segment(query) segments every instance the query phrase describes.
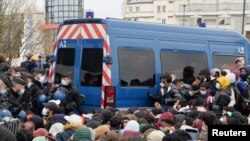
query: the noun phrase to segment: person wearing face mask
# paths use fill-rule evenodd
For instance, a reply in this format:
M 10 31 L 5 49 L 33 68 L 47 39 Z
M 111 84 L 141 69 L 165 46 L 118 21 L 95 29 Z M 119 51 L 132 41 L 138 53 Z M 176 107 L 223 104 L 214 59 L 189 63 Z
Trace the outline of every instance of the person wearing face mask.
M 27 58 L 27 60 L 26 61 L 21 63 L 21 66 L 27 69 L 29 71 L 27 72 L 33 73 L 34 71 L 34 69 L 39 68 L 40 68 L 39 62 L 39 58 L 38 55 L 35 55 L 31 53 L 28 53 Z
M 58 91 L 63 91 L 65 93 L 65 97 L 63 101 L 62 100 L 62 104 L 65 110 L 65 114 L 67 114 L 73 111 L 73 110 L 77 110 L 80 114 L 81 113 L 83 112 L 81 107 L 84 101 L 84 98 L 85 96 L 81 94 L 80 96 L 80 94 L 76 87 L 73 85 L 72 78 L 72 73 L 68 72 L 68 73 L 63 74 L 61 78 L 61 84 L 58 85 L 54 87 L 50 93 L 50 95 L 53 99 L 53 95 Z
M 61 110 L 59 106 L 57 105 L 61 102 L 57 103 L 57 101 L 52 101 L 52 100 L 44 104 L 44 107 L 42 111 L 43 118 L 45 122 L 45 127 L 48 131 L 49 129 L 52 125 L 53 121 L 54 123 L 53 116 L 53 115 L 58 114 L 59 114 Z
M 203 106 L 204 104 L 204 98 L 201 94 L 200 90 L 200 86 L 198 85 L 192 85 L 189 90 L 189 95 L 186 96 L 186 100 L 188 101 L 188 105 L 192 108 L 191 109 L 196 107 L 197 106 Z
M 179 80 L 177 78 L 176 83 L 176 85 L 174 83 L 171 88 L 172 78 L 171 75 L 167 73 L 165 73 L 165 74 L 161 76 L 160 90 L 158 91 L 157 95 L 154 95 L 149 92 L 148 94 L 147 94 L 149 98 L 155 102 L 156 102 L 155 105 L 158 104 L 160 104 L 163 109 L 165 110 L 169 108 L 170 107 L 172 107 L 177 100 L 178 99 L 174 99 L 175 94 L 178 93 L 178 88 L 177 90 Z M 173 90 L 172 87 L 176 86 Z M 180 96 L 180 94 L 177 95 Z
M 5 71 L 6 76 L 8 76 L 10 80 L 12 80 L 14 76 L 15 77 L 20 77 L 21 76 L 21 72 L 23 72 L 28 71 L 24 68 L 20 67 L 17 67 L 9 69 L 6 73 Z
M 230 82 L 228 78 L 224 76 L 220 76 L 222 77 L 217 78 L 217 83 L 215 84 L 216 92 L 216 93 L 214 97 L 214 102 L 213 109 L 222 110 L 222 109 L 224 106 L 228 106 L 228 105 L 230 102 L 230 97 L 232 94 L 231 88 L 230 86 Z
M 41 85 L 37 84 L 32 74 L 31 74 L 27 72 L 22 72 L 21 74 L 21 78 L 23 78 L 27 83 L 27 85 L 26 86 L 29 91 L 31 98 L 32 105 L 32 109 L 31 109 L 34 114 L 40 115 L 42 108 L 37 102 L 39 98 L 40 95 L 47 95 L 46 94 L 46 93 L 44 94 L 43 91 L 43 87 L 42 89 Z
M 0 107 L 4 108 L 5 109 L 9 109 L 10 105 L 8 102 L 8 87 L 12 86 L 11 85 L 11 83 L 5 75 L 1 74 L 0 75 Z
M 42 69 L 34 69 L 34 73 L 33 74 L 35 81 L 36 79 L 36 83 L 37 83 L 41 86 L 39 87 L 46 88 L 47 87 L 48 81 L 46 73 L 46 71 Z
M 212 97 L 210 93 L 211 89 L 210 91 L 210 86 L 208 82 L 202 82 L 200 86 L 200 93 L 202 98 L 203 96 L 204 100 L 204 106 L 209 109 L 212 109 L 212 105 L 213 101 Z
M 22 79 L 18 77 L 14 77 L 12 81 L 12 86 L 9 90 L 9 96 L 8 102 L 11 104 L 10 109 L 10 110 L 14 116 L 18 115 L 19 112 L 23 110 L 30 110 L 32 106 L 31 101 L 30 93 L 28 91 L 25 86 L 27 85 L 25 81 Z

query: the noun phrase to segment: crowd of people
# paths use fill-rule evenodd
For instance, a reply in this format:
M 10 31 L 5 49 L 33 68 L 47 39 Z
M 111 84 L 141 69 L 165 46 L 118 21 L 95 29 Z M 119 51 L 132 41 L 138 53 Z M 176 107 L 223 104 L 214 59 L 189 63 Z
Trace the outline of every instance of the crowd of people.
M 183 69 L 183 75 L 181 79 L 176 78 L 175 74 L 167 73 L 161 76 L 160 91 L 156 94 L 148 93 L 148 97 L 154 102 L 155 107 L 150 109 L 134 107 L 126 110 L 121 110 L 114 108 L 110 108 L 91 110 L 83 112 L 81 107 L 84 101 L 84 96 L 79 94 L 78 90 L 74 86 L 72 82 L 72 77 L 70 73 L 62 74 L 60 83 L 48 90 L 47 83 L 48 72 L 34 55 L 28 53 L 26 61 L 22 63 L 20 67 L 12 68 L 6 62 L 3 55 L 0 55 L 0 116 L 1 120 L 6 121 L 11 118 L 16 118 L 20 119 L 19 129 L 15 135 L 0 125 L 1 140 L 6 141 L 93 141 L 178 141 L 198 140 L 207 141 L 208 126 L 213 125 L 250 125 L 250 97 L 249 93 L 250 73 L 250 66 L 245 66 L 241 59 L 235 60 L 236 72 L 228 69 L 220 70 L 217 68 L 210 70 L 204 69 L 199 72 L 198 76 L 194 77 L 194 67 L 188 66 Z

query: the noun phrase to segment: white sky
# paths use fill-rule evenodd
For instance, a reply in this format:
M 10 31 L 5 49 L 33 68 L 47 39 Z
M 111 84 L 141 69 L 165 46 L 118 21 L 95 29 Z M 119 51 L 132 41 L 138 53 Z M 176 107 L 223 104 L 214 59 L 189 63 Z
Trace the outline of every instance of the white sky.
M 84 0 L 85 7 L 84 5 L 85 10 L 89 9 L 94 11 L 94 17 L 97 18 L 104 18 L 108 17 L 113 18 L 121 18 L 122 6 L 122 4 L 123 0 Z M 38 5 L 38 8 L 43 10 L 45 9 L 44 4 L 45 4 L 45 0 L 35 0 Z
M 104 18 L 108 17 L 115 18 L 121 18 L 122 6 L 122 4 L 123 0 L 84 0 L 85 2 L 85 10 L 90 9 L 94 11 L 95 18 Z

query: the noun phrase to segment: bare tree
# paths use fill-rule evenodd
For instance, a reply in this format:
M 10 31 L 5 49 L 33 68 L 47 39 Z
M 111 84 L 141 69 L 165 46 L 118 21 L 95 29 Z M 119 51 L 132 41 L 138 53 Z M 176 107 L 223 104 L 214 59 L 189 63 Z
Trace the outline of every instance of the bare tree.
M 43 51 L 41 47 L 43 43 L 43 33 L 39 31 L 40 29 L 39 30 L 40 25 L 44 23 L 44 13 L 40 12 L 37 12 L 36 9 L 35 5 L 32 1 L 24 0 L 1 0 L 0 3 L 0 51 L 4 53 L 8 58 L 10 62 L 15 61 L 14 57 L 15 58 L 18 58 L 23 57 L 26 51 L 29 50 L 35 53 L 43 53 Z

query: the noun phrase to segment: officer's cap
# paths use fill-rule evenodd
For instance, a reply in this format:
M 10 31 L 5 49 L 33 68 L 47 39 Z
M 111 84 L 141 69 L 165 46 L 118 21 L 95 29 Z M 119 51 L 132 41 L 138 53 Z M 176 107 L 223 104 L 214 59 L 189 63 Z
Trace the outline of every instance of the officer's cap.
M 37 69 L 39 68 L 35 69 L 34 68 L 34 73 L 43 74 L 45 74 L 45 70 L 41 69 Z
M 72 77 L 72 73 L 71 72 L 67 72 L 62 74 L 62 78 L 69 77 L 71 78 Z
M 12 81 L 14 85 L 15 84 L 19 84 L 25 86 L 26 85 L 26 81 L 18 77 L 14 77 Z
M 32 79 L 33 79 L 33 75 L 27 72 L 22 72 L 21 74 L 21 78 L 25 80 L 29 78 Z

